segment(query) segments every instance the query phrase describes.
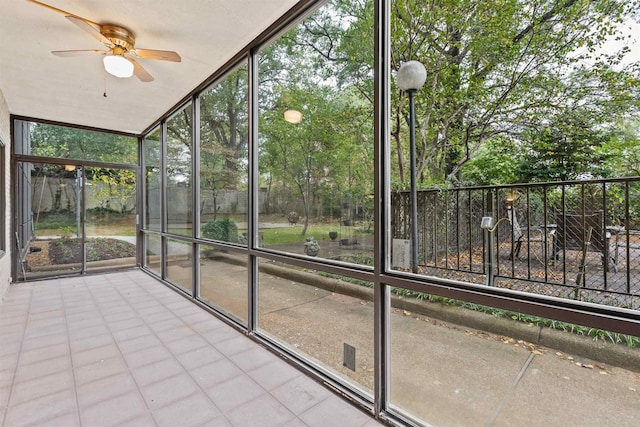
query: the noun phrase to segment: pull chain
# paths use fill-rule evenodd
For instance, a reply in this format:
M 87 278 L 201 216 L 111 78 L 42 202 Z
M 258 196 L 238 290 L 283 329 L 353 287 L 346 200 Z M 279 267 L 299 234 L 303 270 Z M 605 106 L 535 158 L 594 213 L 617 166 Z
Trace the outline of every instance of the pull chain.
M 105 71 L 103 67 L 103 74 L 104 88 L 103 97 L 107 98 L 107 80 L 106 69 Z

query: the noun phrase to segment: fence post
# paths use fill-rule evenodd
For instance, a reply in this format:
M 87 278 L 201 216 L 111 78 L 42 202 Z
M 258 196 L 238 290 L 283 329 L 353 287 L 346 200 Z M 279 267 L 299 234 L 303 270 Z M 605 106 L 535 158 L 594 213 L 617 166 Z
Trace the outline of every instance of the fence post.
M 486 286 L 494 286 L 494 274 L 495 276 L 494 267 L 495 263 L 494 240 L 494 233 L 495 229 L 494 227 L 495 221 L 493 215 L 493 194 L 490 190 L 487 194 L 487 198 L 486 202 L 487 206 L 486 216 L 482 217 L 481 226 L 483 230 L 485 246 L 484 250 L 485 272 L 486 276 L 485 281 Z
M 482 218 L 481 227 L 483 229 L 485 245 L 484 252 L 484 265 L 486 277 L 485 280 L 485 285 L 489 286 L 493 286 L 494 282 L 494 266 L 495 262 L 494 241 L 494 237 L 493 233 L 494 229 L 494 218 L 491 216 L 486 216 Z

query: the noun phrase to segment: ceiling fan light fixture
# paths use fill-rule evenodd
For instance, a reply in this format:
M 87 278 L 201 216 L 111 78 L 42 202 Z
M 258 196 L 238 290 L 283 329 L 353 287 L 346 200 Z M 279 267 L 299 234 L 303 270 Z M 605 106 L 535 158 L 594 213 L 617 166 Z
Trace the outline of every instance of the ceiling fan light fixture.
M 108 55 L 103 58 L 104 66 L 106 71 L 110 74 L 120 78 L 130 78 L 133 74 L 134 68 L 134 64 L 122 55 Z

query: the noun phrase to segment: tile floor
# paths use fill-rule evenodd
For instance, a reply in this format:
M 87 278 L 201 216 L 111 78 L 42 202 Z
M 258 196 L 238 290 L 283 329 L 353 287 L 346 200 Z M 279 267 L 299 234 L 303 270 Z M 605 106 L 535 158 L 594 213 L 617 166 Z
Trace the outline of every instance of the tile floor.
M 376 426 L 380 424 L 249 339 L 141 271 L 132 270 L 125 272 L 16 284 L 10 287 L 0 305 L 0 424 L 7 427 L 35 425 L 40 426 L 296 426 Z

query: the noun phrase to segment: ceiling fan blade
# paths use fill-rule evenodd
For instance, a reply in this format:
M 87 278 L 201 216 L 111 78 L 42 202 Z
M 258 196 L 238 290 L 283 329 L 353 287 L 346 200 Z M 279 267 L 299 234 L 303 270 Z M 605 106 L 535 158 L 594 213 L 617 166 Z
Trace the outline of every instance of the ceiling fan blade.
M 135 59 L 131 58 L 126 58 L 133 63 L 134 67 L 134 74 L 137 78 L 143 82 L 150 82 L 154 80 L 153 76 L 146 71 Z
M 142 49 L 136 48 L 130 52 L 140 58 L 149 59 L 162 60 L 174 62 L 181 62 L 181 58 L 179 54 L 173 51 L 158 50 L 148 49 Z
M 70 15 L 65 17 L 72 22 L 93 37 L 100 42 L 104 44 L 109 47 L 113 46 L 113 44 L 110 40 L 100 33 L 99 29 L 96 28 L 93 24 L 82 18 Z
M 52 51 L 51 53 L 54 55 L 61 57 L 83 56 L 84 55 L 97 53 L 101 54 L 105 54 L 109 52 L 108 51 L 100 50 L 65 50 L 63 51 Z
M 99 24 L 90 20 L 81 17 L 63 10 L 35 0 L 28 0 L 28 1 L 33 3 L 44 7 L 67 16 L 72 16 L 83 20 L 91 24 L 99 26 Z

